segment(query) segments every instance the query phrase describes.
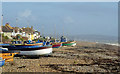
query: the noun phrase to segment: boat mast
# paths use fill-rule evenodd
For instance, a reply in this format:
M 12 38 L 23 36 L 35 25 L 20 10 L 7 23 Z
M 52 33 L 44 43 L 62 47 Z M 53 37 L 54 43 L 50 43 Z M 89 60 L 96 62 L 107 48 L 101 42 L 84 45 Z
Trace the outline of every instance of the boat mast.
M 57 32 L 57 41 L 59 38 L 59 34 Z
M 64 26 L 63 28 L 63 37 L 64 35 Z
M 16 17 L 16 24 L 18 27 L 18 19 Z
M 56 23 L 55 26 L 55 33 L 54 31 L 55 35 L 55 40 L 56 38 Z
M 1 17 L 1 44 L 2 42 L 2 31 L 3 19 L 3 14 Z
M 44 37 L 44 25 L 42 25 L 42 32 L 43 32 L 42 36 Z

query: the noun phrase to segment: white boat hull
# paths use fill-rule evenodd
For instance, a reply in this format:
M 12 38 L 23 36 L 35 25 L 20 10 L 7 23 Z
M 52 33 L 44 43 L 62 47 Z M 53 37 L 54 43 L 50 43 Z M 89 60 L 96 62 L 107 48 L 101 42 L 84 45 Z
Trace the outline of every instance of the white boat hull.
M 76 43 L 75 43 L 71 46 L 76 46 Z
M 44 49 L 37 50 L 29 51 L 20 51 L 20 54 L 18 55 L 47 55 L 51 53 L 52 53 L 52 48 L 48 48 Z

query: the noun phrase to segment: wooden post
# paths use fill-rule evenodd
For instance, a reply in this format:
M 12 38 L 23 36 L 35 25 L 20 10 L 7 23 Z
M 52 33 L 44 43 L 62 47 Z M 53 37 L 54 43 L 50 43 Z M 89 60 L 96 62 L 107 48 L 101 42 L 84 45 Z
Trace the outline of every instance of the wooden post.
M 2 31 L 3 19 L 3 14 L 1 17 L 1 44 L 2 42 Z

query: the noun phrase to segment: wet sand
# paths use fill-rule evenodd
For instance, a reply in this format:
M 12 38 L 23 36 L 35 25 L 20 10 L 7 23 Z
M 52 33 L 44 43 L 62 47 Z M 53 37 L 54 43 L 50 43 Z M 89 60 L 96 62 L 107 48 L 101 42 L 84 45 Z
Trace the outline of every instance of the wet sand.
M 67 73 L 87 72 L 120 72 L 120 67 L 119 69 L 120 63 L 120 61 L 119 56 L 120 56 L 118 52 L 118 47 L 116 46 L 107 45 L 103 44 L 99 44 L 88 42 L 77 42 L 77 45 L 74 47 L 67 47 L 55 48 L 53 49 L 53 53 L 51 55 L 47 56 L 43 57 L 45 56 L 36 57 L 32 58 L 24 56 L 18 57 L 19 56 L 15 57 L 13 62 L 9 62 L 5 63 L 5 64 L 2 68 L 2 72 L 69 72 Z

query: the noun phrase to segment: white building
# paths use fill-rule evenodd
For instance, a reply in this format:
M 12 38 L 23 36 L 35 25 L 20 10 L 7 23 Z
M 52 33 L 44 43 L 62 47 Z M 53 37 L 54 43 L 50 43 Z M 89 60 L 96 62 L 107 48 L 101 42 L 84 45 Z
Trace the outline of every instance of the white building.
M 17 27 L 12 27 L 8 24 L 10 23 L 6 23 L 6 25 L 2 27 L 3 33 L 4 31 L 5 37 L 7 35 L 9 38 L 16 37 L 18 34 L 22 36 L 23 37 L 27 37 L 27 38 L 32 40 L 35 39 L 39 38 L 40 36 L 40 32 L 36 31 L 38 30 L 34 31 L 32 26 L 30 29 L 29 27 L 25 28 L 26 27 L 21 28 Z

